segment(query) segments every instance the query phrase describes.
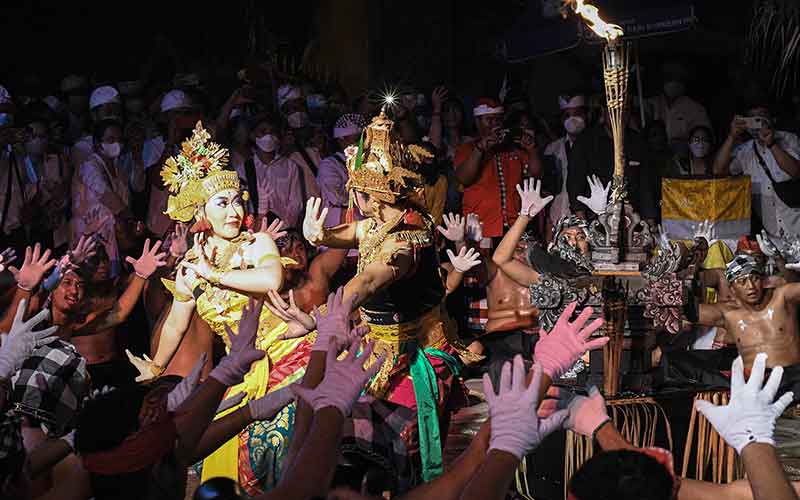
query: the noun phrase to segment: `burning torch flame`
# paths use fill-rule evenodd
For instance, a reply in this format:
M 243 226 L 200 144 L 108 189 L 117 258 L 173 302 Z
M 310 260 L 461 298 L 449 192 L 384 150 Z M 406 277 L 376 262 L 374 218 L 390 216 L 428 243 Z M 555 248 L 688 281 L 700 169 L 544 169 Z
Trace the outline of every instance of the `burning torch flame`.
M 611 41 L 623 35 L 623 30 L 619 25 L 606 23 L 600 16 L 597 7 L 590 5 L 584 3 L 584 0 L 572 0 L 574 3 L 574 11 L 582 17 L 586 22 L 591 30 L 601 37 Z

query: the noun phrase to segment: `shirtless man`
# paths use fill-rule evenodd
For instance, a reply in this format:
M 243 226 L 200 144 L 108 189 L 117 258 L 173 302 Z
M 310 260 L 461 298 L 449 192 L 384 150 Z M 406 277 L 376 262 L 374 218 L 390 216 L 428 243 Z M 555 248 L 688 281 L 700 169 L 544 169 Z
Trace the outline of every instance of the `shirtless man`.
M 764 270 L 753 256 L 746 254 L 739 254 L 726 267 L 726 279 L 731 285 L 733 300 L 728 302 L 713 304 L 700 304 L 699 309 L 699 325 L 724 327 L 734 341 L 747 369 L 751 367 L 757 353 L 764 352 L 768 355 L 768 367 L 779 366 L 789 367 L 800 364 L 800 339 L 798 335 L 797 307 L 800 302 L 800 284 L 788 283 L 769 290 L 764 287 Z
M 516 282 L 489 258 L 483 265 L 477 265 L 476 272 L 480 286 L 486 286 L 488 309 L 488 320 L 485 327 L 485 334 L 468 346 L 469 350 L 475 354 L 488 355 L 490 360 L 488 369 L 491 377 L 499 379 L 500 370 L 505 361 L 512 359 L 517 353 L 530 358 L 536 339 L 536 323 L 537 309 L 531 305 L 529 288 Z M 481 240 L 480 223 L 476 215 L 470 214 L 465 220 L 459 215 L 449 214 L 444 217 L 444 227 L 440 226 L 436 229 L 447 239 L 454 242 L 459 253 L 467 245 L 466 241 L 477 242 Z M 522 265 L 526 265 L 528 242 L 523 240 L 518 243 L 512 257 Z M 448 271 L 448 291 L 452 265 L 442 264 Z

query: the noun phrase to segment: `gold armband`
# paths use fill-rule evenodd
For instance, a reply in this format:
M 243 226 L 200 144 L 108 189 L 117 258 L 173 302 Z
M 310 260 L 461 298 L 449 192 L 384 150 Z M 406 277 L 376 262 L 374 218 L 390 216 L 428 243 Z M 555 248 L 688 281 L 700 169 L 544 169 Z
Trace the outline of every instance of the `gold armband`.
M 162 375 L 165 370 L 165 367 L 160 366 L 153 362 L 150 362 L 150 367 L 149 367 L 152 373 L 154 378 L 157 378 Z
M 214 285 L 220 284 L 221 281 L 225 273 L 221 272 L 217 270 L 212 270 L 209 275 L 208 280 L 211 284 L 216 284 Z

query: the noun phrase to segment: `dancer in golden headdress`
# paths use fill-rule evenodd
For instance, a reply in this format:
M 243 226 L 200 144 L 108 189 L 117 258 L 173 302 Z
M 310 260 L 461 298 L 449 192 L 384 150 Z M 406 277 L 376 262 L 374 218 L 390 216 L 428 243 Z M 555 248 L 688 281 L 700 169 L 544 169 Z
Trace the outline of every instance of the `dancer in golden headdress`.
M 362 318 L 371 330 L 366 340 L 376 340 L 374 358 L 386 354 L 386 362 L 368 387 L 366 396 L 347 425 L 343 449 L 357 452 L 382 466 L 397 479 L 401 490 L 420 475 L 426 482 L 442 472 L 442 448 L 450 412 L 464 402 L 464 392 L 457 377 L 461 364 L 457 356 L 469 354 L 460 348 L 456 351 L 457 339 L 443 308 L 445 292 L 433 235 L 433 221 L 424 207 L 422 177 L 415 171 L 420 163 L 430 158 L 428 151 L 420 147 L 402 145 L 393 128 L 394 124 L 382 111 L 367 128 L 358 146 L 347 150 L 348 185 L 351 201 L 367 219 L 325 229 L 326 208 L 320 214 L 320 200 L 311 198 L 308 203 L 303 228 L 306 239 L 313 244 L 336 248 L 359 248 L 358 274 L 343 288 L 346 300 L 354 297 Z M 296 315 L 297 322 L 313 322 L 312 317 Z
M 166 213 L 175 221 L 194 222 L 195 242 L 179 266 L 175 281 L 163 280 L 175 298 L 164 324 L 158 348 L 152 360 L 130 357 L 141 374 L 137 381 L 148 380 L 159 376 L 177 349 L 195 310 L 224 341 L 228 341 L 225 329 L 236 332 L 243 308 L 251 297 L 280 289 L 283 277 L 282 262 L 275 244 L 268 235 L 241 230 L 245 216 L 244 202 L 248 193 L 241 192 L 237 172 L 225 169 L 229 152 L 212 141 L 199 122 L 191 138 L 183 143 L 181 153 L 167 160 L 161 174 L 165 184 L 171 192 Z M 294 405 L 289 405 L 271 421 L 254 422 L 203 462 L 203 479 L 218 476 L 229 477 L 239 482 L 250 495 L 276 482 L 281 460 L 286 451 L 293 421 Z M 266 351 L 268 355 L 254 365 L 242 384 L 231 388 L 227 396 L 245 393 L 245 400 L 217 416 L 222 417 L 250 401 L 298 380 L 304 372 L 310 350 L 309 337 L 287 340 L 287 324 L 274 316 L 265 308 L 261 315 L 257 347 Z

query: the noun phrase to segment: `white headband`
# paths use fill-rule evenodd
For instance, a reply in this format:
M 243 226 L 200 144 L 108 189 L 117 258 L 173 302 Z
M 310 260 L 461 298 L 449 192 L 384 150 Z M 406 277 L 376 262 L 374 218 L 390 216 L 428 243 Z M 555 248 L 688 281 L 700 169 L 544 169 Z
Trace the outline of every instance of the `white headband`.
M 485 104 L 481 104 L 473 109 L 473 116 L 476 117 L 485 115 L 496 114 L 501 114 L 504 112 L 504 108 L 502 106 L 494 107 L 489 106 Z
M 571 98 L 567 99 L 565 96 L 561 96 L 558 98 L 559 102 L 559 106 L 561 110 L 586 106 L 586 101 L 584 95 L 576 95 Z

